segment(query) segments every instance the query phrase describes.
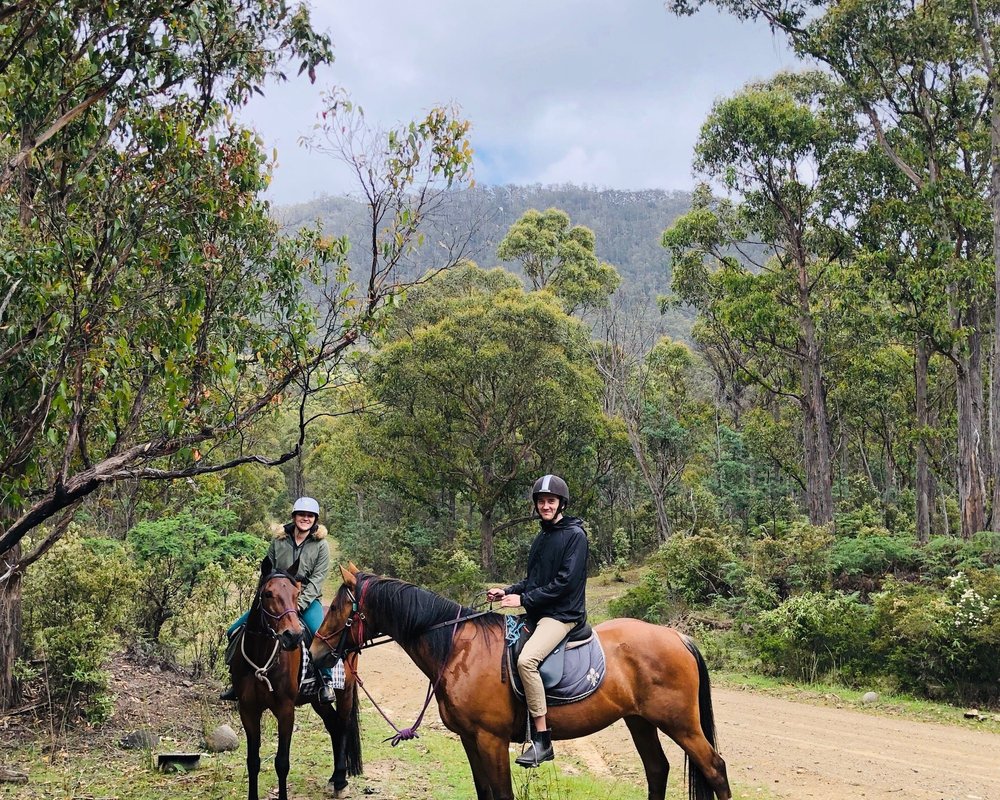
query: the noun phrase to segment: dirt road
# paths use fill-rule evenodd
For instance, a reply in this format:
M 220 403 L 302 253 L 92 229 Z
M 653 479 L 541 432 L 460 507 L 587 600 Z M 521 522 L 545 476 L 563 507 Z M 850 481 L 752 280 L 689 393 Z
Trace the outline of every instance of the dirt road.
M 818 798 L 828 800 L 1000 800 L 1000 735 L 953 727 L 875 716 L 856 711 L 797 703 L 778 698 L 716 687 L 713 691 L 720 749 L 727 763 L 736 798 L 752 798 L 760 787 L 779 798 Z M 398 724 L 410 724 L 422 704 L 428 682 L 397 646 L 391 644 L 365 654 L 360 668 L 368 688 Z M 643 785 L 642 768 L 623 722 L 574 742 L 559 743 L 556 751 L 577 758 L 593 773 L 611 775 Z M 672 766 L 671 785 L 682 780 L 683 753 L 665 738 L 665 750 Z M 444 731 L 433 704 L 425 723 Z

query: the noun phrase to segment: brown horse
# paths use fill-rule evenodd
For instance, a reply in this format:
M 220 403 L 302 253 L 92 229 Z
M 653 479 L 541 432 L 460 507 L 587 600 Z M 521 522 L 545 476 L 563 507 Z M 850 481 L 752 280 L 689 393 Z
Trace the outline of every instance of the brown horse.
M 340 642 L 340 652 L 361 646 L 378 632 L 394 638 L 429 679 L 438 682 L 436 693 L 441 721 L 461 738 L 470 764 L 478 800 L 513 800 L 508 746 L 511 741 L 524 741 L 527 723 L 526 708 L 506 683 L 500 666 L 505 646 L 503 616 L 492 613 L 475 615 L 464 622 L 458 618 L 475 614 L 444 598 L 402 581 L 358 572 L 341 568 L 344 581 L 311 647 L 312 656 L 321 662 L 330 655 L 332 642 Z M 553 739 L 571 739 L 593 733 L 623 718 L 644 765 L 650 800 L 664 800 L 669 766 L 657 736 L 660 729 L 682 748 L 692 763 L 688 778 L 690 800 L 731 799 L 725 763 L 714 747 L 714 724 L 707 667 L 694 643 L 678 631 L 632 619 L 616 619 L 594 626 L 606 656 L 606 677 L 598 690 L 584 700 L 548 708 L 548 720 Z
M 242 647 L 230 664 L 231 676 L 239 698 L 239 712 L 247 737 L 248 799 L 258 800 L 258 777 L 260 766 L 261 719 L 264 710 L 269 709 L 277 719 L 279 739 L 275 762 L 280 800 L 286 800 L 290 750 L 296 706 L 299 702 L 299 680 L 302 658 L 300 645 L 308 633 L 296 611 L 300 585 L 296 578 L 297 561 L 288 572 L 275 569 L 268 557 L 261 564 L 261 577 L 246 625 Z M 336 706 L 312 701 L 312 707 L 322 719 L 331 738 L 334 760 L 334 769 L 326 788 L 335 797 L 346 797 L 347 777 L 361 774 L 361 750 L 357 700 L 352 670 L 347 670 L 349 676 L 344 689 L 336 691 Z

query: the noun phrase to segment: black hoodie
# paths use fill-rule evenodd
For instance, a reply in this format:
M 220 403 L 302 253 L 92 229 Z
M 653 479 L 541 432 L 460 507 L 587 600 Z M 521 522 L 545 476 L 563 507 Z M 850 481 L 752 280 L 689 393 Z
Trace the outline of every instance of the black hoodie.
M 586 575 L 588 551 L 588 541 L 580 519 L 565 516 L 555 523 L 541 522 L 541 530 L 534 540 L 529 551 L 527 578 L 505 589 L 505 594 L 518 594 L 530 620 L 536 621 L 542 617 L 550 617 L 563 622 L 583 623 L 586 619 Z

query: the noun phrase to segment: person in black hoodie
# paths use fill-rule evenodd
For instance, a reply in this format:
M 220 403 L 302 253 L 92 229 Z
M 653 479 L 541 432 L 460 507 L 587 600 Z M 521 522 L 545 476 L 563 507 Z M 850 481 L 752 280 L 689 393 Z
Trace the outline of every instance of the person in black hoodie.
M 486 594 L 490 601 L 500 600 L 501 607 L 523 607 L 534 629 L 519 657 L 518 666 L 533 727 L 531 745 L 514 762 L 523 767 L 535 767 L 555 757 L 546 720 L 547 708 L 544 689 L 538 669 L 541 663 L 573 629 L 586 622 L 586 575 L 588 544 L 581 520 L 562 514 L 570 501 L 566 482 L 557 475 L 546 475 L 535 481 L 532 490 L 533 507 L 540 518 L 541 529 L 530 547 L 526 579 L 505 588 L 492 588 Z

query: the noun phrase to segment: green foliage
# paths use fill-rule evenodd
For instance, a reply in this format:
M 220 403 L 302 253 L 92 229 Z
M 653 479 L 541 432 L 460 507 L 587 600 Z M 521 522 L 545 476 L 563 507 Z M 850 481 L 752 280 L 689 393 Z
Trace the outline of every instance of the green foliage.
M 875 613 L 871 607 L 862 603 L 856 594 L 807 592 L 790 598 L 775 609 L 761 613 L 756 619 L 751 642 L 767 671 L 813 682 L 820 676 L 834 675 L 850 683 L 871 673 L 877 663 L 871 651 L 871 643 L 876 630 Z
M 910 536 L 886 535 L 872 535 L 855 538 L 838 538 L 832 545 L 829 556 L 829 565 L 835 583 L 842 588 L 853 586 L 864 588 L 859 584 L 869 581 L 880 583 L 884 575 L 912 571 L 920 566 L 921 554 Z
M 413 291 L 388 330 L 392 337 L 375 351 L 365 374 L 365 386 L 380 405 L 380 414 L 369 423 L 363 447 L 379 460 L 377 470 L 388 485 L 416 503 L 423 515 L 441 519 L 461 497 L 473 506 L 479 518 L 470 522 L 482 531 L 481 564 L 488 575 L 494 571 L 492 523 L 501 513 L 523 502 L 523 492 L 539 471 L 561 472 L 571 481 L 582 465 L 593 463 L 601 432 L 596 376 L 587 359 L 585 330 L 546 293 L 525 293 L 501 271 L 486 272 L 470 264 Z M 397 544 L 388 552 L 402 554 Z
M 606 306 L 609 297 L 618 287 L 622 279 L 613 266 L 598 259 L 595 250 L 596 240 L 592 230 L 578 225 L 570 227 L 570 216 L 559 209 L 551 208 L 544 212 L 530 209 L 512 226 L 498 246 L 497 255 L 501 260 L 519 262 L 535 289 L 549 289 L 566 303 L 568 310 Z
M 878 615 L 880 632 L 877 646 L 902 688 L 932 697 L 947 696 L 966 702 L 995 702 L 1000 696 L 1000 661 L 996 657 L 1000 643 L 1000 572 L 992 570 L 983 572 L 957 573 L 947 579 L 943 590 L 933 586 L 887 581 L 883 591 L 875 597 L 875 609 Z
M 746 572 L 738 557 L 724 537 L 706 530 L 697 534 L 689 535 L 676 534 L 663 544 L 658 552 L 651 560 L 654 570 L 659 573 L 663 584 L 670 596 L 678 598 L 688 605 L 699 605 L 711 603 L 714 599 L 730 597 L 741 582 Z
M 227 670 L 224 661 L 227 628 L 250 606 L 259 578 L 259 559 L 237 558 L 227 562 L 224 569 L 220 563 L 209 563 L 199 571 L 189 596 L 184 599 L 177 612 L 164 626 L 163 638 L 170 648 L 174 659 L 188 668 L 194 677 L 213 676 L 223 679 Z
M 108 675 L 105 669 L 107 659 L 121 640 L 120 633 L 135 616 L 135 596 L 139 587 L 139 579 L 130 565 L 129 551 L 121 542 L 89 537 L 76 527 L 55 544 L 47 557 L 27 572 L 23 585 L 24 613 L 24 638 L 29 649 L 45 661 L 44 676 L 52 699 L 69 707 L 92 722 L 100 723 L 110 714 L 113 698 L 107 693 Z
M 655 623 L 664 623 L 670 620 L 678 608 L 669 600 L 669 594 L 660 576 L 653 571 L 644 573 L 637 585 L 631 587 L 620 597 L 610 602 L 609 611 L 613 617 L 631 617 Z
M 425 582 L 431 589 L 468 606 L 482 600 L 484 576 L 477 560 L 462 550 L 457 550 L 450 555 L 439 553 L 430 566 L 430 573 L 437 576 Z
M 138 594 L 140 608 L 139 625 L 151 641 L 158 642 L 165 622 L 180 613 L 191 597 L 201 577 L 210 565 L 218 565 L 224 569 L 238 559 L 260 561 L 268 547 L 262 539 L 237 532 L 218 531 L 187 512 L 140 523 L 127 533 L 127 538 L 143 576 L 142 586 Z
M 828 584 L 828 550 L 834 540 L 829 526 L 815 526 L 799 519 L 774 528 L 751 544 L 750 553 L 753 565 L 753 573 L 783 598 L 800 591 L 818 591 Z
M 923 572 L 937 581 L 941 581 L 959 572 L 968 573 L 993 569 L 1000 567 L 1000 534 L 988 531 L 976 533 L 969 541 L 949 536 L 933 536 L 921 550 Z

